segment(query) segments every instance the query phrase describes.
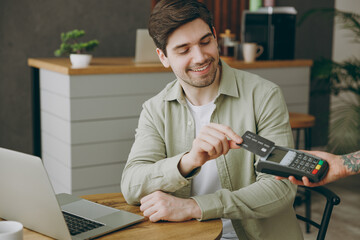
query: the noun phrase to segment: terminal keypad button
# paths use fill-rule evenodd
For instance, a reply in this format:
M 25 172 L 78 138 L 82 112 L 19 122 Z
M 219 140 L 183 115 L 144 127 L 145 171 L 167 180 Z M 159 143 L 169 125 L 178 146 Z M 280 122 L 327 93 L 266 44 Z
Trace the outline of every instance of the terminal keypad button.
M 293 161 L 288 165 L 291 167 L 296 169 L 301 170 L 308 173 L 316 174 L 320 169 L 323 163 L 323 161 L 321 160 L 319 161 L 318 159 L 305 155 L 301 153 L 297 153 Z

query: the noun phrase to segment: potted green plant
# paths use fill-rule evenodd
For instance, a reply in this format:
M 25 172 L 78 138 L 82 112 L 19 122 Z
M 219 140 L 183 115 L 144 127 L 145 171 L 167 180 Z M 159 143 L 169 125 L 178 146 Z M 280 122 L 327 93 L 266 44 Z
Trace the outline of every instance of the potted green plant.
M 71 63 L 72 63 L 72 67 L 77 68 L 84 68 L 89 65 L 93 55 L 88 54 L 88 52 L 93 51 L 99 44 L 99 40 L 91 40 L 87 42 L 79 42 L 79 38 L 83 37 L 85 34 L 85 30 L 78 30 L 76 29 L 65 33 L 61 33 L 61 40 L 62 42 L 59 49 L 54 52 L 55 56 L 69 55 Z
M 322 59 L 315 61 L 312 71 L 312 76 L 316 81 L 317 85 L 324 89 L 324 87 L 330 90 L 333 95 L 338 95 L 341 93 L 348 93 L 347 98 L 343 97 L 331 108 L 329 134 L 327 150 L 337 154 L 343 154 L 359 150 L 360 146 L 360 60 L 354 57 L 339 63 L 329 59 Z M 336 10 L 337 9 L 315 9 L 305 13 L 299 24 L 311 14 L 318 13 L 328 14 L 340 23 L 344 29 L 351 30 L 354 34 L 354 43 L 360 43 L 360 15 L 354 13 Z

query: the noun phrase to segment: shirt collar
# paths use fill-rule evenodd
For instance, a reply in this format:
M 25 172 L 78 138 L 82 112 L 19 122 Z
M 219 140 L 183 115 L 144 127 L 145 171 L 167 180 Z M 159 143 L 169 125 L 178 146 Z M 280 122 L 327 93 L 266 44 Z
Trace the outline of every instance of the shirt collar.
M 220 58 L 220 63 L 222 67 L 221 78 L 218 92 L 218 96 L 222 94 L 234 97 L 239 97 L 239 93 L 236 79 L 234 71 L 231 67 L 222 60 Z M 168 90 L 165 96 L 165 101 L 170 101 L 177 100 L 181 103 L 186 103 L 185 96 L 183 90 L 179 81 L 176 81 Z
M 186 104 L 185 97 L 182 87 L 178 80 L 175 80 L 175 82 L 167 91 L 164 99 L 166 100 L 164 101 L 170 101 L 177 100 L 182 103 Z
M 235 97 L 239 97 L 238 85 L 237 80 L 235 76 L 235 72 L 233 68 L 232 68 L 226 63 L 222 60 L 221 59 L 222 70 L 221 74 L 221 78 L 218 92 L 219 94 L 217 95 L 221 95 L 221 94 L 230 96 Z

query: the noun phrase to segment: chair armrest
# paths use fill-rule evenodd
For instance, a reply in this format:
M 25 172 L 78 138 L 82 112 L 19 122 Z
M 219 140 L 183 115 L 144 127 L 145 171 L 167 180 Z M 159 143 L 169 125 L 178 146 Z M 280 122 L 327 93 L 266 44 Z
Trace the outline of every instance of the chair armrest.
M 333 205 L 338 205 L 340 202 L 340 197 L 329 189 L 325 187 L 322 186 L 314 187 L 298 186 L 312 191 L 314 191 L 326 197 L 328 202 L 332 204 Z

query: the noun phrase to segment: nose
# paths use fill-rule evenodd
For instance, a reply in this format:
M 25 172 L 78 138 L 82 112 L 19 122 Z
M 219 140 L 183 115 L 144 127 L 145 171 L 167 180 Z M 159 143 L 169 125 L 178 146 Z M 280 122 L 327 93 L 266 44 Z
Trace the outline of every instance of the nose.
M 193 49 L 192 54 L 192 58 L 194 63 L 203 63 L 205 61 L 206 57 L 206 55 L 203 50 L 200 46 L 194 46 Z

